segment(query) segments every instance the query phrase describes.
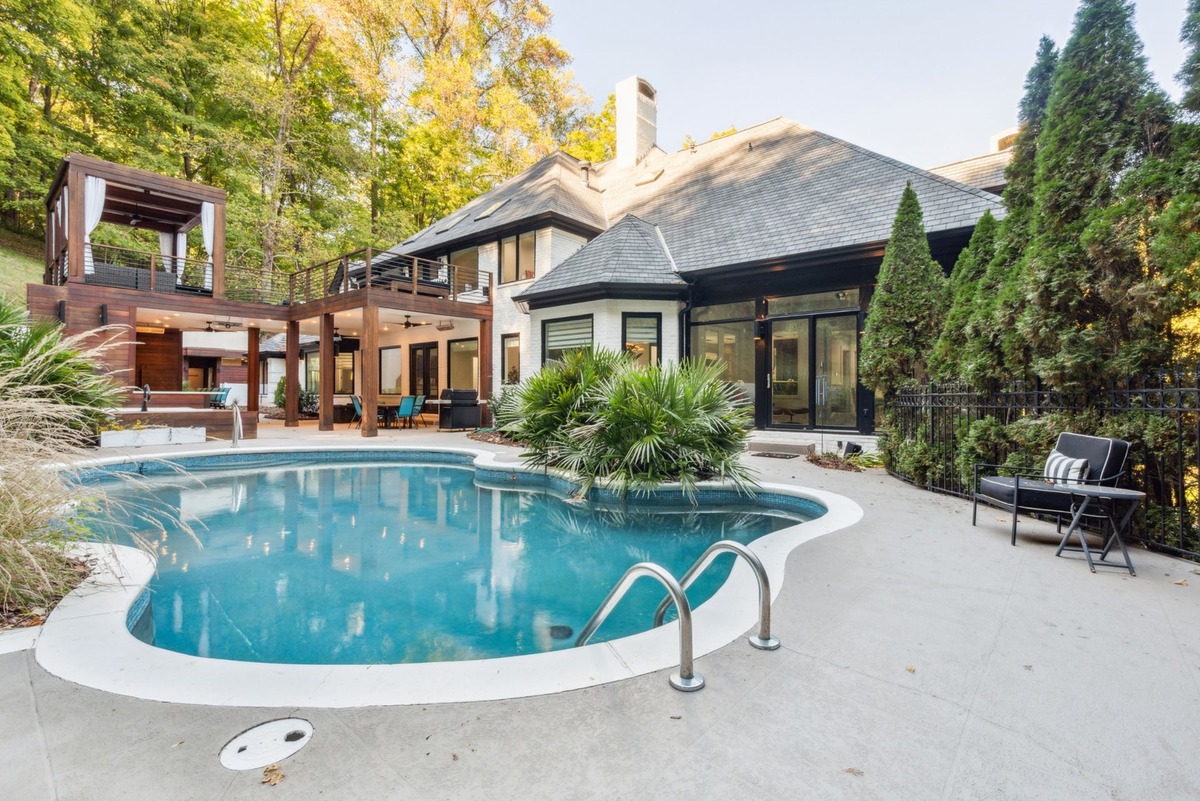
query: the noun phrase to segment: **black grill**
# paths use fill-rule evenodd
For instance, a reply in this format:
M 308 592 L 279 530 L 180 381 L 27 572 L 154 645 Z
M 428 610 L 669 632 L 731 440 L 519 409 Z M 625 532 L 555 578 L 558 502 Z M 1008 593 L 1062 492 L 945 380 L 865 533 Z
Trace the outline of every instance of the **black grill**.
M 478 400 L 478 391 L 474 389 L 461 389 L 447 388 L 442 390 L 440 397 L 439 424 L 439 429 L 473 429 L 480 427 L 481 411 Z

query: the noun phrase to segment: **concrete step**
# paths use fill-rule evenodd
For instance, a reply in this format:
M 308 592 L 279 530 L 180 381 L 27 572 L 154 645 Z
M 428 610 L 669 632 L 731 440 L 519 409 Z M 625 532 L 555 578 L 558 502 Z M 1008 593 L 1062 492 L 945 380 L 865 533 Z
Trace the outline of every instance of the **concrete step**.
M 877 436 L 841 431 L 828 432 L 812 431 L 796 431 L 756 430 L 751 433 L 748 448 L 751 452 L 769 452 L 806 454 L 818 452 L 842 452 L 847 442 L 852 442 L 862 447 L 864 452 L 875 452 L 878 447 Z

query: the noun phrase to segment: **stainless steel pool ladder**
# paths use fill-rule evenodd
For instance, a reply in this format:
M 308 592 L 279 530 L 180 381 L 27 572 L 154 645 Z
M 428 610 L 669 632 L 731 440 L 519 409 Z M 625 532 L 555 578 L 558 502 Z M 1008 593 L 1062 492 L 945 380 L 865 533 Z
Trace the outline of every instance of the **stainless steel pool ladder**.
M 746 561 L 754 572 L 758 584 L 759 604 L 759 630 L 757 635 L 748 638 L 749 644 L 756 649 L 765 650 L 777 650 L 780 646 L 778 639 L 772 636 L 770 631 L 771 597 L 769 582 L 765 569 L 758 557 L 743 544 L 730 540 L 722 540 L 711 545 L 689 569 L 680 581 L 681 588 L 685 591 L 721 553 L 732 553 Z M 656 610 L 653 625 L 657 627 L 663 624 L 665 614 L 672 602 L 672 597 L 668 596 L 662 600 Z
M 691 608 L 686 596 L 676 579 L 662 566 L 648 562 L 639 562 L 630 567 L 610 591 L 608 595 L 581 631 L 575 642 L 576 647 L 585 645 L 600 625 L 617 605 L 628 590 L 639 578 L 648 576 L 656 579 L 664 586 L 679 611 L 680 664 L 678 673 L 670 676 L 670 683 L 675 689 L 686 692 L 696 691 L 704 687 L 704 678 L 694 673 L 693 662 Z
M 668 594 L 655 610 L 654 627 L 661 626 L 667 609 L 673 604 L 677 607 L 680 637 L 680 671 L 670 677 L 670 683 L 676 689 L 687 692 L 699 690 L 704 686 L 704 678 L 693 672 L 693 645 L 691 607 L 684 590 L 722 553 L 730 552 L 745 559 L 755 574 L 758 585 L 760 606 L 759 629 L 757 636 L 748 637 L 749 644 L 760 650 L 776 650 L 781 644 L 770 634 L 770 595 L 769 582 L 764 568 L 757 556 L 742 544 L 731 540 L 722 540 L 710 546 L 685 574 L 682 582 L 677 581 L 663 566 L 648 562 L 637 563 L 627 570 L 580 632 L 575 643 L 576 647 L 585 645 L 637 579 L 647 576 L 657 579 L 667 590 Z

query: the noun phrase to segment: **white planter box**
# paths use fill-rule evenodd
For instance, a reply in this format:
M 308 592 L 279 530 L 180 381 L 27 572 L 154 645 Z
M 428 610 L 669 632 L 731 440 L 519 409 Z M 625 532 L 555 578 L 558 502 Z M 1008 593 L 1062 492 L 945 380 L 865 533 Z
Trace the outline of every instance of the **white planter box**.
M 105 431 L 100 433 L 100 447 L 138 447 L 154 445 L 179 444 L 198 444 L 206 441 L 206 427 L 171 427 L 169 428 L 155 428 Z

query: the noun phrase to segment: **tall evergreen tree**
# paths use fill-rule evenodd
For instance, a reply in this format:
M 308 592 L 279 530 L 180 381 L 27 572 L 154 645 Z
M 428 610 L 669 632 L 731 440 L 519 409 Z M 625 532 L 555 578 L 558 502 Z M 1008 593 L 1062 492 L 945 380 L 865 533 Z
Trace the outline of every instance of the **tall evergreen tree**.
M 1200 359 L 1200 0 L 1190 0 L 1180 37 L 1187 53 L 1183 66 L 1176 77 L 1183 90 L 1179 114 L 1172 131 L 1172 144 L 1169 166 L 1173 197 L 1156 222 L 1152 253 L 1162 269 L 1165 282 L 1176 305 L 1171 325 L 1172 356 L 1174 360 L 1192 362 Z
M 946 279 L 940 267 L 932 258 L 923 222 L 923 215 L 916 192 L 909 181 L 902 194 L 870 304 L 861 347 L 860 375 L 864 385 L 887 392 L 907 381 L 928 378 L 928 355 L 938 335 L 947 304 Z
M 989 210 L 978 221 L 967 248 L 962 251 L 951 273 L 949 284 L 950 305 L 939 336 L 934 345 L 930 359 L 930 371 L 936 377 L 942 379 L 956 379 L 960 377 L 964 352 L 964 330 L 974 308 L 980 282 L 994 257 L 998 223 Z
M 1027 278 L 1023 254 L 1031 237 L 1034 208 L 1034 181 L 1038 138 L 1041 134 L 1058 55 L 1054 42 L 1044 35 L 1039 42 L 1034 64 L 1026 75 L 1025 91 L 1018 108 L 1019 133 L 1013 146 L 1013 157 L 1006 170 L 1005 206 L 1007 213 L 996 234 L 995 253 L 979 283 L 971 312 L 963 329 L 965 344 L 960 361 L 962 378 L 980 388 L 988 388 L 1015 373 L 1005 366 L 1028 364 L 1025 342 L 1016 331 L 1017 320 L 1025 304 Z M 1015 375 L 1023 375 L 1024 369 L 1017 369 Z
M 1020 332 L 1031 342 L 1034 371 L 1053 386 L 1074 392 L 1095 389 L 1113 376 L 1134 370 L 1159 357 L 1163 342 L 1162 295 L 1156 291 L 1153 266 L 1144 258 L 1148 217 L 1144 187 L 1127 185 L 1136 171 L 1165 147 L 1170 110 L 1165 96 L 1153 85 L 1132 20 L 1133 6 L 1124 0 L 1084 0 L 1076 15 L 1074 28 L 1056 71 L 1037 152 L 1035 180 L 1035 234 L 1029 252 L 1030 301 L 1020 319 Z

